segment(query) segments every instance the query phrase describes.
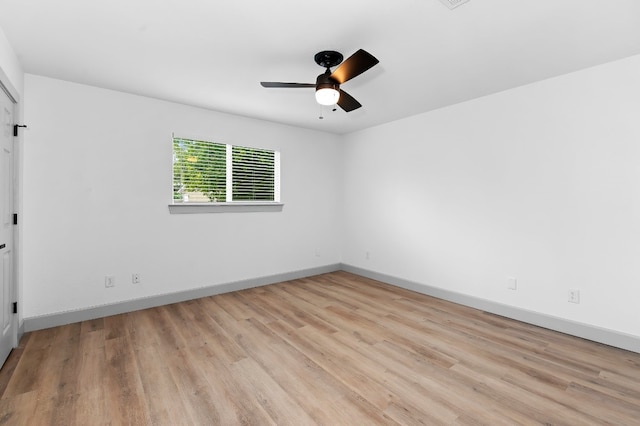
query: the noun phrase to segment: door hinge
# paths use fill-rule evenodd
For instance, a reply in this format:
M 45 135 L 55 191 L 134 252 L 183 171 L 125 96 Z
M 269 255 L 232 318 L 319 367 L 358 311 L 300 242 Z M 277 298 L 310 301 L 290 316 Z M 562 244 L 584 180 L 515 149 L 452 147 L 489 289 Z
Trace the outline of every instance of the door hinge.
M 18 306 L 17 302 L 13 302 L 13 314 L 17 314 L 18 310 Z
M 27 125 L 22 125 L 14 124 L 14 130 L 13 134 L 15 138 L 16 137 L 18 136 L 18 129 L 21 128 L 27 128 Z
M 19 214 L 15 213 L 13 215 L 13 225 L 17 225 L 18 223 L 18 215 Z

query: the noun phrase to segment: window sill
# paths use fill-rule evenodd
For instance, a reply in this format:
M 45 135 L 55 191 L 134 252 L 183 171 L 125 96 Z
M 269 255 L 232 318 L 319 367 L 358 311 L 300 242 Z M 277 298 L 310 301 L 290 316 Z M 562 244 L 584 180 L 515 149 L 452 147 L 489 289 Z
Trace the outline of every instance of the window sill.
M 284 203 L 276 202 L 233 202 L 229 203 L 180 203 L 168 204 L 170 214 L 187 214 L 210 213 L 253 212 L 278 212 L 283 210 Z

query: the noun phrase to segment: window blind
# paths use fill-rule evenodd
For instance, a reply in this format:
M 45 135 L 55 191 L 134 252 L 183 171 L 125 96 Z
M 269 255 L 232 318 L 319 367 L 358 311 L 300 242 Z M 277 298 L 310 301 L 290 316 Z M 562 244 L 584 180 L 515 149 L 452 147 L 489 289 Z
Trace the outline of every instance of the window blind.
M 232 146 L 232 185 L 233 201 L 249 200 L 274 201 L 274 174 L 275 156 L 273 151 L 235 146 Z

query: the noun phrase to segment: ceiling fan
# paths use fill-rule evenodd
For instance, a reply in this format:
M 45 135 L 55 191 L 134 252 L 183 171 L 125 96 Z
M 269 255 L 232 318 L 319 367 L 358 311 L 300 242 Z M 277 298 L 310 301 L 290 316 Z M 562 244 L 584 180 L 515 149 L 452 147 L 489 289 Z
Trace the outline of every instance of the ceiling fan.
M 340 88 L 340 85 L 353 78 L 363 73 L 380 62 L 379 60 L 369 53 L 362 49 L 360 49 L 343 62 L 343 55 L 336 51 L 327 50 L 317 53 L 314 57 L 315 62 L 320 66 L 326 68 L 326 72 L 317 76 L 316 83 L 299 83 L 265 82 L 259 83 L 266 88 L 316 88 L 316 101 L 322 105 L 338 105 L 347 113 L 363 106 L 357 100 Z M 340 65 L 332 73 L 330 68 Z

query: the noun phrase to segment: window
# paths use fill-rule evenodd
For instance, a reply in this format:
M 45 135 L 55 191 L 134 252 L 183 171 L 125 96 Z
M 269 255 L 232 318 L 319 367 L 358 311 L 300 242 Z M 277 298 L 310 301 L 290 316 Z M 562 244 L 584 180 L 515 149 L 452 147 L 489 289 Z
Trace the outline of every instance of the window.
M 280 199 L 279 188 L 279 153 L 277 151 L 173 137 L 173 205 L 190 205 L 220 203 L 252 204 L 279 203 Z

